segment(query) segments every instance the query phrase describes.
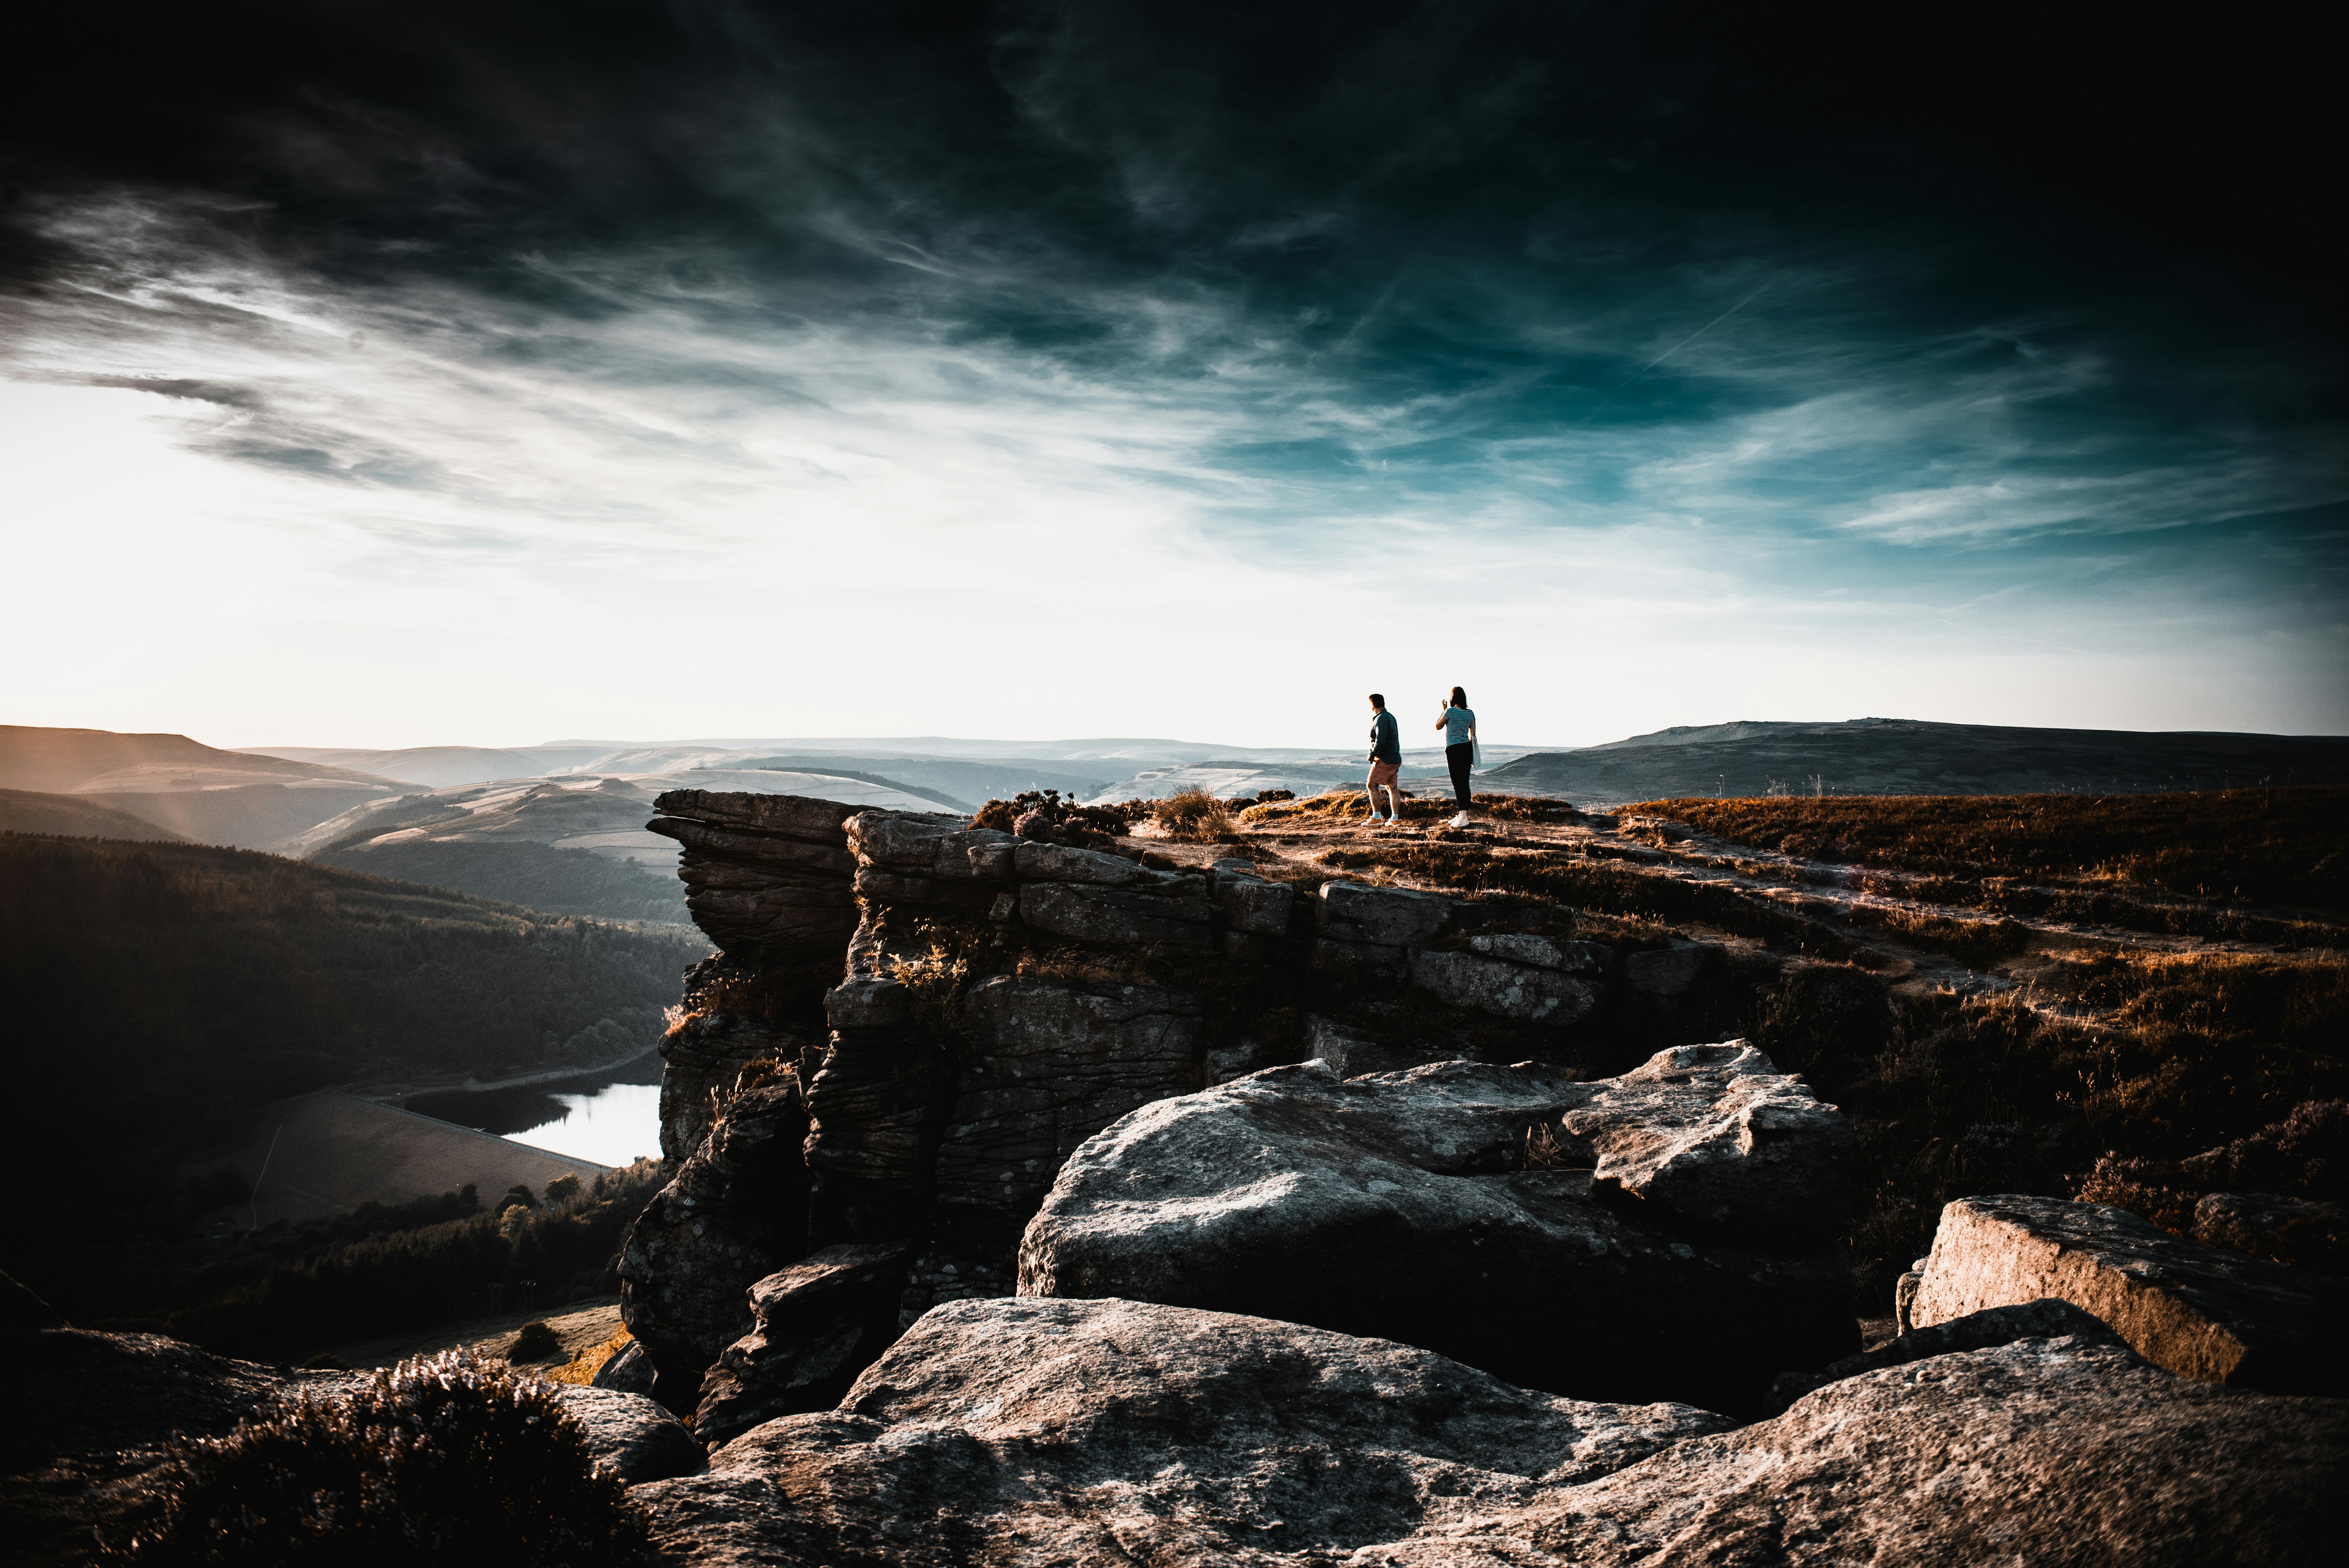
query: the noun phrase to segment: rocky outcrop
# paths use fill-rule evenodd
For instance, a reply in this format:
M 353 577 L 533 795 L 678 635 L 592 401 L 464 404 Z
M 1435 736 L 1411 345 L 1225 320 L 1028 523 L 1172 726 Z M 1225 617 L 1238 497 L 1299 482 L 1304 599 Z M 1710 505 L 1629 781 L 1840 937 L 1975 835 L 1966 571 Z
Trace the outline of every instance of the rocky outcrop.
M 1540 1055 L 1623 986 L 1612 949 L 1565 936 L 1571 913 L 1526 901 L 1482 902 L 1340 880 L 1306 889 L 1230 856 L 1201 870 L 1123 841 L 1112 850 L 1020 839 L 947 815 L 850 809 L 792 798 L 678 791 L 661 797 L 657 830 L 680 841 L 696 917 L 723 951 L 689 977 L 685 1019 L 665 1042 L 664 1147 L 682 1182 L 640 1222 L 624 1262 L 628 1318 L 678 1401 L 691 1358 L 714 1357 L 750 1327 L 740 1292 L 814 1248 L 885 1244 L 914 1247 L 896 1315 L 905 1323 L 938 1302 L 1011 1288 L 1019 1237 L 1072 1150 L 1138 1107 L 1315 1054 L 1351 1077 L 1469 1054 L 1506 1061 Z M 798 1162 L 717 1150 L 729 1096 L 782 1069 L 795 1072 L 807 1123 Z M 1678 1193 L 1710 1156 L 1692 1142 L 1631 1186 Z M 1756 1144 L 1755 1163 L 1785 1140 L 1760 1102 L 1722 1138 Z M 747 1171 L 757 1161 L 776 1178 L 759 1198 Z M 742 1145 L 752 1116 L 745 1108 L 732 1140 Z
M 710 1474 L 643 1489 L 666 1557 L 686 1563 L 965 1563 L 974 1562 L 1262 1563 L 1400 1540 L 1531 1501 L 1545 1489 L 1607 1474 L 1684 1437 L 1723 1429 L 1723 1418 L 1680 1405 L 1605 1406 L 1534 1395 L 1423 1350 L 1278 1323 L 1130 1302 L 1000 1300 L 958 1304 L 933 1311 L 862 1377 L 838 1409 L 769 1422 L 716 1451 Z
M 1556 1069 L 1453 1062 L 1348 1080 L 1317 1059 L 1143 1107 L 1071 1156 L 1020 1245 L 1022 1295 L 1133 1298 L 1277 1318 L 1423 1346 L 1524 1385 L 1590 1398 L 1673 1398 L 1730 1409 L 1757 1407 L 1787 1361 L 1826 1363 L 1857 1347 L 1843 1246 L 1840 1119 L 1747 1046 L 1738 1043 L 1665 1053 L 1622 1079 L 1582 1083 Z M 1568 1169 L 1523 1169 L 1529 1130 L 1552 1128 Z
M 654 1396 L 680 1414 L 696 1407 L 702 1370 L 752 1326 L 746 1294 L 750 1284 L 805 1252 L 807 1175 L 801 1150 L 809 1125 L 794 1068 L 769 1064 L 763 1075 L 745 1078 L 700 1147 L 631 1225 L 618 1264 L 626 1321 L 657 1370 Z
M 696 923 L 726 954 L 776 960 L 800 958 L 834 964 L 857 923 L 854 879 L 858 866 L 847 845 L 845 822 L 857 812 L 856 807 L 794 796 L 676 789 L 658 796 L 648 830 L 680 843 L 679 874 L 688 886 L 687 903 Z
M 774 1417 L 831 1407 L 899 1334 L 898 1308 L 913 1250 L 910 1245 L 884 1243 L 830 1247 L 758 1282 L 749 1292 L 754 1328 L 725 1351 L 705 1379 L 693 1432 L 703 1443 L 716 1445 Z
M 1277 1323 L 1120 1301 L 971 1302 L 932 1313 L 864 1376 L 837 1409 L 768 1422 L 716 1451 L 709 1472 L 641 1487 L 666 1561 L 703 1565 L 822 1562 L 836 1568 L 924 1568 L 979 1562 L 1443 1565 L 1900 1563 L 1932 1565 L 2020 1561 L 2156 1568 L 2218 1562 L 2281 1565 L 2323 1560 L 2338 1525 L 2337 1480 L 2349 1458 L 2349 1406 L 2232 1391 L 2172 1378 L 2113 1345 L 2044 1337 L 1873 1371 L 1810 1394 L 1779 1418 L 1739 1430 L 1687 1406 L 1613 1407 L 1534 1396 L 1421 1350 Z
M 2098 1205 L 2026 1196 L 1989 1196 L 1957 1200 L 1945 1207 L 1909 1315 L 1917 1327 L 1927 1327 L 1988 1308 L 2054 1296 L 2070 1302 L 2112 1327 L 2144 1358 L 2183 1377 L 2281 1392 L 2333 1394 L 2344 1389 L 2336 1284 L 2287 1267 L 2171 1236 L 2132 1213 Z

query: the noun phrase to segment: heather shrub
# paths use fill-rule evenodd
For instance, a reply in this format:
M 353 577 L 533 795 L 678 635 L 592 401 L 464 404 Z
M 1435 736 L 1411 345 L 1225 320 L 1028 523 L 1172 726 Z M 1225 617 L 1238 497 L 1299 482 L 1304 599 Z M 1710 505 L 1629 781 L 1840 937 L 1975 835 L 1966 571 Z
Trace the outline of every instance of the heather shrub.
M 1010 800 L 989 799 L 972 819 L 972 827 L 1011 832 L 1027 839 L 1079 845 L 1100 842 L 1122 834 L 1134 818 L 1131 811 L 1115 806 L 1086 806 L 1055 789 L 1021 792 Z
M 99 1562 L 113 1565 L 212 1564 L 274 1568 L 392 1568 L 428 1563 L 442 1568 L 582 1568 L 643 1562 L 650 1549 L 648 1518 L 616 1475 L 595 1470 L 583 1432 L 546 1386 L 453 1351 L 381 1371 L 348 1398 L 283 1398 L 224 1437 L 180 1445 L 155 1481 L 161 1516 L 100 1551 Z

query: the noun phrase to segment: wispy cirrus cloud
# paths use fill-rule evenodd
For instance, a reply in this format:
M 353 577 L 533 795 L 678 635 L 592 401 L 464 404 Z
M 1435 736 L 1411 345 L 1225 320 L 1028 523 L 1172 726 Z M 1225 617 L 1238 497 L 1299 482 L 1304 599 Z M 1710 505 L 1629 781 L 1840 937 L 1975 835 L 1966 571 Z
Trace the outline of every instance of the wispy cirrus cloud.
M 717 8 L 678 12 L 733 53 L 650 42 L 577 58 L 474 47 L 437 98 L 312 83 L 243 120 L 216 183 L 162 178 L 36 191 L 12 220 L 43 256 L 36 285 L 0 293 L 16 392 L 76 412 L 11 459 L 63 528 L 53 548 L 68 577 L 165 562 L 200 616 L 154 583 L 153 648 L 226 638 L 234 670 L 267 670 L 273 638 L 328 649 L 317 678 L 433 733 L 413 665 L 370 664 L 367 646 L 406 630 L 453 672 L 563 645 L 573 682 L 543 727 L 586 733 L 971 728 L 947 669 L 1050 670 L 1071 727 L 1126 727 L 1137 705 L 1175 728 L 1242 738 L 1223 690 L 1153 673 L 1144 652 L 1280 673 L 1300 710 L 1355 702 L 1370 667 L 1475 667 L 1535 738 L 1589 740 L 1699 717 L 1858 711 L 2094 722 L 2349 723 L 2349 682 L 2303 679 L 2256 713 L 2240 696 L 2328 647 L 2344 615 L 2339 436 L 2307 362 L 2271 337 L 2206 354 L 2172 330 L 2145 284 L 2074 278 L 2009 240 L 1938 238 L 1921 208 L 1882 221 L 1858 200 L 1802 188 L 1774 206 L 1733 199 L 1671 139 L 1684 116 L 1609 52 L 1541 61 L 1479 41 L 1482 12 L 1396 24 L 1292 94 L 1234 89 L 1232 40 L 1168 40 L 1126 18 L 1039 6 L 941 65 Z M 660 657 L 704 668 L 827 671 L 754 724 L 713 686 L 688 724 Z M 2078 674 L 2017 685 L 2002 672 L 2023 647 Z M 68 634 L 63 605 L 18 623 L 24 645 Z M 467 698 L 476 735 L 510 709 L 505 694 Z

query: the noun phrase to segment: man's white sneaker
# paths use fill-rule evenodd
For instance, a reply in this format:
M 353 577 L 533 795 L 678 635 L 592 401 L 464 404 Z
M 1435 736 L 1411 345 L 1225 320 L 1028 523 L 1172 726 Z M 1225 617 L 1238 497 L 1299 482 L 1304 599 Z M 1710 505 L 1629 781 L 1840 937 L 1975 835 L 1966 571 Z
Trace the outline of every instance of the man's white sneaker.
M 1469 825 L 1471 820 L 1469 813 L 1464 810 L 1455 815 L 1451 820 L 1450 825 L 1454 828 L 1464 828 Z

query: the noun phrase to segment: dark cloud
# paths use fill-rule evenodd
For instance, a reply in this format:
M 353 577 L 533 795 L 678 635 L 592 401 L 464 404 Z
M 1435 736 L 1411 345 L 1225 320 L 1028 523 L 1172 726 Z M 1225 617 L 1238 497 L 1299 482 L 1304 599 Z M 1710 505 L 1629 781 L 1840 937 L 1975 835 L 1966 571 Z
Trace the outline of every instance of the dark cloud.
M 1278 521 L 1461 496 L 1610 506 L 1661 464 L 1701 475 L 1728 436 L 1769 450 L 1721 481 L 1785 523 L 1903 543 L 2188 527 L 2257 512 L 2287 537 L 2338 498 L 2342 232 L 2324 54 L 2240 6 L 2179 28 L 2101 6 L 1546 3 L 755 5 L 734 0 L 263 0 L 48 10 L 19 42 L 48 67 L 1 106 L 12 274 L 24 291 L 103 276 L 168 285 L 194 253 L 239 253 L 303 268 L 358 301 L 423 280 L 495 300 L 496 318 L 424 323 L 504 362 L 786 400 L 823 397 L 765 365 L 614 355 L 593 325 L 657 309 L 714 339 L 833 326 L 916 335 L 1100 380 L 1238 400 L 1254 421 L 1206 456 L 1287 497 Z M 429 459 L 313 422 L 220 438 L 225 456 L 355 478 L 430 474 Z M 78 237 L 47 216 L 119 191 L 176 206 L 181 250 L 128 258 L 104 229 Z M 208 400 L 264 414 L 262 392 L 210 380 Z M 1254 490 L 1229 502 L 1232 528 L 1270 527 Z

